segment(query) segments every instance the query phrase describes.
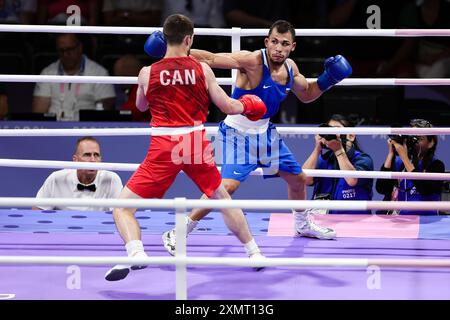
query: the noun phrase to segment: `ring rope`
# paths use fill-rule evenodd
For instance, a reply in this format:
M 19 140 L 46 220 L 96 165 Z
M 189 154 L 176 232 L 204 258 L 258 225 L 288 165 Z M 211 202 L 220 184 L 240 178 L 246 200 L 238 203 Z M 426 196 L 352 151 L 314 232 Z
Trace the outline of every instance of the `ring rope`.
M 385 136 L 393 134 L 414 135 L 450 135 L 450 127 L 416 128 L 407 127 L 409 128 L 373 127 L 277 127 L 277 132 L 281 135 L 296 135 L 301 134 L 305 135 L 318 134 L 346 134 L 369 135 L 381 135 Z M 97 136 L 147 136 L 152 134 L 152 128 L 91 128 L 89 129 L 77 128 L 71 129 L 0 129 L 0 137 L 11 137 L 62 136 L 84 136 L 88 135 Z M 209 126 L 205 128 L 207 134 L 212 135 L 216 135 L 218 130 L 218 126 Z
M 0 82 L 31 82 L 54 83 L 85 83 L 90 84 L 94 83 L 109 84 L 137 84 L 137 77 L 123 76 L 78 76 L 56 75 L 28 75 L 8 74 L 6 75 L 0 75 Z M 450 85 L 450 79 L 446 78 L 428 78 L 424 79 L 418 78 L 352 78 L 348 79 L 345 79 L 335 85 L 340 86 L 408 86 L 414 86 L 418 85 L 437 86 Z M 232 78 L 217 78 L 217 82 L 221 85 L 232 85 L 233 83 Z M 307 78 L 308 81 L 315 81 L 317 78 Z
M 55 198 L 7 197 L 0 197 L 0 207 L 13 207 L 68 206 L 114 207 L 125 208 L 138 208 L 179 209 L 180 205 L 177 199 L 183 199 L 183 208 L 188 209 L 198 208 L 201 209 L 237 208 L 259 210 L 286 210 L 299 209 L 303 210 L 313 208 L 318 209 L 359 211 L 372 210 L 431 210 L 446 211 L 450 210 L 450 201 L 426 201 L 422 202 L 380 201 L 355 200 L 353 201 L 331 200 L 324 201 L 310 200 L 215 200 L 184 199 L 186 198 L 164 199 L 89 199 Z
M 179 265 L 216 266 L 267 267 L 275 267 L 279 266 L 288 267 L 354 267 L 359 268 L 374 265 L 381 267 L 417 267 L 450 268 L 450 259 L 384 259 L 350 258 L 261 258 L 257 259 L 222 257 L 148 257 L 144 258 L 126 257 L 100 257 L 78 256 L 0 256 L 0 265 L 68 265 L 72 264 L 79 265 L 113 265 L 117 264 L 140 265 Z
M 450 173 L 415 172 L 402 172 L 380 171 L 366 171 L 344 170 L 301 169 L 305 174 L 310 177 L 352 178 L 392 179 L 428 180 L 436 180 L 443 181 L 450 180 Z M 136 163 L 117 163 L 95 162 L 54 161 L 48 160 L 34 160 L 12 159 L 0 159 L 0 167 L 36 168 L 67 169 L 111 170 L 112 171 L 135 171 L 140 165 Z M 250 173 L 251 175 L 260 176 L 264 174 L 263 169 L 259 168 Z M 218 167 L 219 171 L 222 169 Z
M 148 35 L 157 30 L 162 30 L 162 27 L 121 27 L 87 26 L 67 26 L 45 25 L 28 25 L 2 24 L 0 27 L 0 32 L 22 32 L 45 33 L 74 33 L 97 34 L 135 34 Z M 411 37 L 434 36 L 441 37 L 450 35 L 450 29 L 295 29 L 296 33 L 302 36 L 353 36 L 404 37 Z M 195 35 L 224 36 L 232 36 L 237 32 L 233 30 L 239 29 L 240 36 L 267 36 L 269 29 L 252 29 L 230 28 L 194 28 Z

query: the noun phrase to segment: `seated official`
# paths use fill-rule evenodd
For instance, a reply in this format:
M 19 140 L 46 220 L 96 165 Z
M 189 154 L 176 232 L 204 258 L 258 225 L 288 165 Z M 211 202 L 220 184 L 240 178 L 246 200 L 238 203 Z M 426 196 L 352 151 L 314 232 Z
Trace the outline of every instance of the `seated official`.
M 105 170 L 86 170 L 64 169 L 52 173 L 46 180 L 38 192 L 35 198 L 68 198 L 91 199 L 104 199 L 109 198 L 113 199 L 118 198 L 123 186 L 120 178 L 116 173 Z M 92 137 L 83 137 L 77 141 L 75 153 L 73 156 L 73 161 L 86 162 L 101 162 L 100 146 L 97 140 Z M 66 210 L 89 211 L 109 211 L 113 209 L 108 207 L 50 206 L 41 206 L 32 208 L 38 210 Z

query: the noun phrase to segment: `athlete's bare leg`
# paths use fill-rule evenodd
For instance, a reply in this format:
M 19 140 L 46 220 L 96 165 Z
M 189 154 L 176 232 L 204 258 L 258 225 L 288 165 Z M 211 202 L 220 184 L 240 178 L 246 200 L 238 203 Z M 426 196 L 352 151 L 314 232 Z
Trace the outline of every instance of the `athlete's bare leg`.
M 240 184 L 241 183 L 237 180 L 231 179 L 222 179 L 222 183 L 229 195 L 231 195 L 239 188 Z M 196 208 L 191 211 L 191 214 L 188 216 L 194 221 L 199 221 L 209 214 L 212 210 L 210 209 L 200 209 Z M 209 198 L 205 195 L 202 195 L 201 199 L 205 199 Z
M 115 208 L 113 211 L 113 217 L 117 228 L 124 242 L 127 253 L 129 257 L 145 257 L 147 256 L 144 250 L 143 244 L 141 240 L 141 233 L 139 224 L 135 218 L 136 208 Z M 116 265 L 105 274 L 105 279 L 109 281 L 116 281 L 125 278 L 131 270 L 136 270 L 145 268 L 145 266 Z M 119 197 L 121 199 L 139 199 L 140 197 L 125 186 L 122 191 Z

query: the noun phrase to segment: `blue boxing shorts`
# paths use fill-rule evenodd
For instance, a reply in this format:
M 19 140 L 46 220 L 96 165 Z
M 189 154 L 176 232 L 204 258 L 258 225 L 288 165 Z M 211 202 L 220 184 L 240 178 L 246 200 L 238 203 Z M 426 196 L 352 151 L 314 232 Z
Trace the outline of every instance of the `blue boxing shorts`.
M 215 158 L 216 164 L 221 166 L 221 175 L 223 179 L 233 179 L 242 182 L 246 180 L 250 173 L 258 168 L 262 168 L 264 178 L 278 177 L 278 172 L 282 171 L 294 174 L 300 174 L 302 171 L 301 167 L 289 149 L 279 135 L 274 124 L 270 123 L 267 131 L 259 134 L 249 134 L 235 129 L 227 125 L 222 121 L 219 126 L 219 130 L 217 140 L 213 143 L 215 150 Z

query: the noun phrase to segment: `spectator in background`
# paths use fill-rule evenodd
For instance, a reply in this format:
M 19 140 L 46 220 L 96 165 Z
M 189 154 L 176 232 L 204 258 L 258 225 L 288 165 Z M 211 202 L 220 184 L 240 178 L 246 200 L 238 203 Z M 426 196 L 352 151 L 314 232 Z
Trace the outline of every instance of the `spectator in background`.
M 78 6 L 80 10 L 79 24 L 86 25 L 95 26 L 99 24 L 99 17 L 101 0 L 35 0 L 38 1 L 37 12 L 37 24 L 42 25 L 64 25 L 78 23 L 78 19 L 73 17 L 75 12 L 73 10 L 67 11 L 70 6 Z M 48 54 L 49 49 L 53 46 L 55 39 L 54 35 L 50 34 L 33 33 L 30 40 L 34 52 L 45 52 Z M 84 51 L 93 57 L 96 53 L 97 43 L 97 35 L 84 35 L 82 38 L 84 46 Z
M 89 198 L 93 199 L 118 198 L 123 186 L 120 178 L 116 173 L 105 170 L 87 170 L 63 169 L 52 173 L 46 180 L 38 192 L 35 198 L 71 198 L 84 199 Z M 100 146 L 97 140 L 92 137 L 84 137 L 77 140 L 73 161 L 78 162 L 101 162 Z M 110 208 L 84 207 L 56 206 L 40 206 L 32 208 L 36 210 L 68 210 L 91 211 L 106 211 L 113 210 Z
M 81 25 L 89 25 L 93 26 L 98 25 L 99 7 L 99 0 L 38 0 L 38 19 L 38 24 L 61 24 L 65 25 L 70 14 L 67 13 L 67 8 L 72 5 L 80 6 L 81 16 Z
M 228 26 L 232 27 L 255 28 L 270 28 L 273 23 L 277 20 L 291 20 L 291 1 L 287 0 L 280 0 L 276 1 L 268 0 L 248 0 L 244 1 L 240 0 L 224 0 L 224 15 Z
M 36 0 L 0 0 L 0 23 L 5 24 L 30 24 L 34 23 L 37 10 L 37 5 Z
M 361 150 L 354 134 L 348 134 L 346 135 L 316 135 L 315 140 L 315 146 L 311 154 L 301 168 L 305 169 L 340 170 L 373 171 L 374 167 L 372 158 Z M 373 179 L 345 178 L 338 178 L 306 177 L 306 184 L 310 186 L 314 186 L 313 199 L 318 200 L 372 200 Z M 345 117 L 339 114 L 335 114 L 330 119 L 325 126 L 334 127 L 349 127 L 350 123 Z M 344 213 L 354 213 L 371 214 L 370 210 L 365 211 L 347 211 Z M 310 209 L 310 213 L 327 213 L 326 210 Z M 329 210 L 330 214 L 344 212 L 337 210 Z M 324 154 L 321 150 L 325 150 Z
M 161 16 L 163 8 L 163 0 L 103 0 L 103 5 L 102 12 L 104 24 L 108 26 L 127 26 L 156 27 L 161 25 Z
M 1 53 L 7 53 L 7 56 L 3 56 L 0 65 L 0 73 L 19 73 L 20 71 L 14 71 L 10 69 L 14 69 L 13 65 L 17 63 L 17 59 L 21 59 L 22 68 L 25 69 L 25 62 L 27 59 L 26 53 L 30 50 L 28 42 L 29 34 L 25 33 L 7 32 L 0 32 L 0 41 L 3 43 Z M 36 20 L 37 5 L 36 0 L 0 0 L 0 24 L 34 24 Z
M 327 8 L 325 0 L 303 0 L 301 1 L 293 1 L 292 14 L 293 24 L 300 28 L 327 28 L 326 8 Z
M 401 77 L 441 78 L 450 77 L 450 39 L 447 37 L 429 37 L 413 38 L 409 37 L 404 39 L 401 46 L 390 59 L 386 60 L 379 70 L 379 74 L 384 75 Z M 411 29 L 450 29 L 450 2 L 442 0 L 421 0 L 414 3 L 409 3 L 405 5 L 402 11 L 400 21 L 401 27 Z
M 148 109 L 144 112 L 140 111 L 136 106 L 136 98 L 138 86 L 137 84 L 128 85 L 127 83 L 123 85 L 117 85 L 116 87 L 118 90 L 118 97 L 117 101 L 119 102 L 118 109 L 121 110 L 130 110 L 132 113 L 132 117 L 133 121 L 141 121 L 150 122 L 150 113 Z M 115 76 L 132 76 L 137 77 L 143 65 L 136 56 L 132 55 L 125 55 L 116 60 L 114 67 L 114 72 L 113 70 Z
M 381 171 L 408 172 L 426 172 L 445 173 L 445 164 L 435 156 L 438 140 L 437 135 L 419 136 L 405 136 L 397 135 L 391 136 L 388 140 L 388 153 L 384 163 L 381 168 Z M 384 195 L 384 200 L 391 201 L 441 201 L 441 192 L 443 185 L 443 181 L 431 180 L 408 180 L 378 179 L 376 183 L 376 188 L 377 192 Z M 398 211 L 392 210 L 387 213 L 404 215 L 411 214 L 437 214 L 436 210 L 429 211 L 411 210 Z M 410 122 L 411 127 L 422 128 L 431 128 L 432 124 L 428 121 L 423 119 L 415 119 Z
M 265 28 L 269 29 L 275 21 L 282 20 L 291 21 L 291 15 L 293 8 L 291 9 L 292 1 L 288 0 L 280 0 L 276 1 L 268 0 L 248 0 L 244 1 L 238 0 L 225 0 L 223 4 L 223 10 L 226 23 L 228 27 L 255 28 Z M 241 49 L 251 51 L 258 50 L 260 47 L 259 39 L 255 37 L 243 37 L 241 40 Z M 209 48 L 205 48 L 205 50 L 212 50 Z M 297 53 L 293 53 L 292 57 L 296 54 Z
M 379 20 L 381 29 L 398 28 L 399 16 L 404 2 L 409 0 L 386 1 L 382 0 L 332 0 L 327 2 L 328 6 L 328 24 L 330 28 L 368 28 L 373 26 L 368 25 L 368 19 L 374 13 L 367 13 L 367 9 L 373 5 L 377 6 L 380 10 Z M 394 38 L 364 37 L 335 37 L 331 39 L 328 47 L 345 48 L 344 54 L 349 57 L 349 61 L 354 65 L 354 76 L 373 76 L 380 68 L 384 60 L 390 58 L 399 47 L 398 40 Z
M 157 27 L 161 26 L 161 17 L 164 4 L 164 0 L 104 0 L 102 10 L 102 19 L 105 26 L 124 26 L 147 27 Z M 109 54 L 113 53 L 118 54 L 141 53 L 143 44 L 147 37 L 144 35 L 119 34 L 115 35 L 106 35 L 98 40 L 102 41 L 98 49 L 105 54 Z
M 163 17 L 165 18 L 172 14 L 177 13 L 187 16 L 193 21 L 196 27 L 201 28 L 220 28 L 225 26 L 225 23 L 223 15 L 223 0 L 165 0 Z
M 109 84 L 51 83 L 37 83 L 34 92 L 32 107 L 33 112 L 42 113 L 56 113 L 57 120 L 68 121 L 79 121 L 79 110 L 86 109 L 98 109 L 99 106 L 106 110 L 113 110 L 115 101 L 115 94 L 113 85 Z M 56 38 L 56 45 L 58 53 L 61 58 L 42 70 L 41 75 L 74 75 L 97 76 L 109 76 L 107 70 L 83 54 L 83 46 L 78 37 L 74 34 L 59 34 Z
M 172 14 L 177 13 L 182 14 L 190 18 L 194 23 L 197 28 L 221 28 L 225 27 L 225 20 L 223 14 L 223 0 L 165 0 L 163 16 L 165 18 Z M 196 36 L 196 48 L 209 50 L 213 47 L 219 51 L 229 51 L 229 38 L 218 36 Z M 215 70 L 217 78 L 219 75 L 226 77 L 230 75 L 226 71 L 225 73 Z M 210 112 L 209 116 L 216 114 L 218 110 L 215 109 Z
M 9 109 L 5 86 L 3 83 L 0 83 L 0 120 L 1 120 L 5 119 L 8 114 Z

